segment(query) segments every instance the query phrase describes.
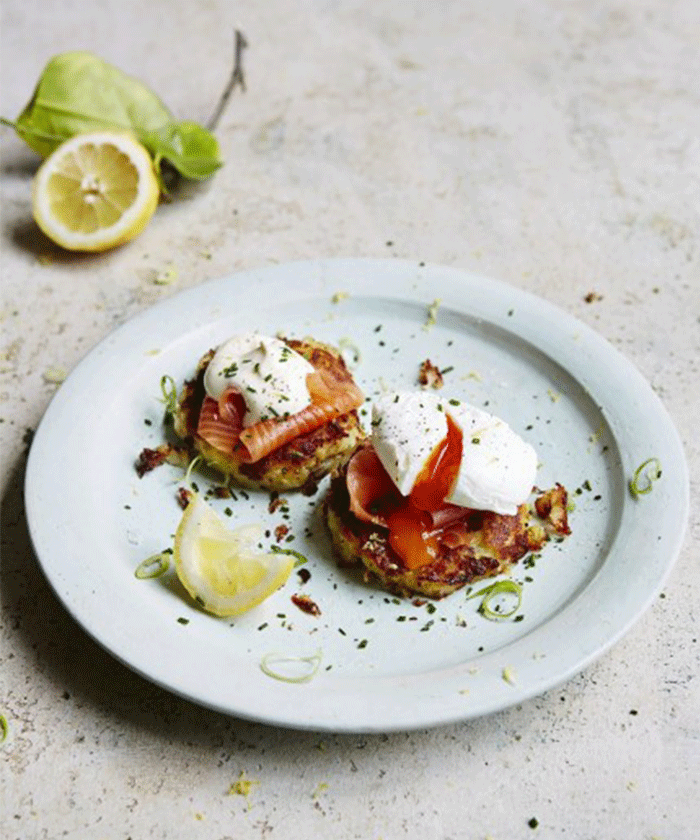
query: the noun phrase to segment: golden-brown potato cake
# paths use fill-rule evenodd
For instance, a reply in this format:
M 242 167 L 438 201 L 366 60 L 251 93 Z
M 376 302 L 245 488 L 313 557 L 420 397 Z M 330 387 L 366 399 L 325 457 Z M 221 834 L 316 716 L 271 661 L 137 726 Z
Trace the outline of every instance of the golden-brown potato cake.
M 538 521 L 535 511 L 527 504 L 520 505 L 517 515 L 510 516 L 486 511 L 471 511 L 469 515 L 467 541 L 451 546 L 448 536 L 440 540 L 438 554 L 433 562 L 414 569 L 407 569 L 389 544 L 387 529 L 370 522 L 361 521 L 349 510 L 349 498 L 345 477 L 345 468 L 335 471 L 324 505 L 325 519 L 341 565 L 363 564 L 366 579 L 378 582 L 381 587 L 400 596 L 420 595 L 438 599 L 476 581 L 503 573 L 529 553 L 541 549 L 552 532 L 564 537 L 569 531 L 566 516 L 566 491 L 560 484 L 538 497 L 539 509 L 546 515 Z M 550 511 L 557 516 L 550 519 Z
M 312 431 L 295 438 L 254 463 L 247 463 L 213 447 L 197 434 L 197 424 L 204 395 L 204 373 L 215 352 L 211 349 L 199 362 L 195 377 L 185 384 L 174 415 L 174 431 L 212 466 L 231 478 L 235 484 L 246 488 L 282 491 L 297 489 L 310 493 L 315 491 L 318 482 L 328 473 L 342 465 L 365 435 L 356 410 L 342 415 Z M 351 381 L 351 376 L 339 351 L 329 345 L 307 338 L 302 340 L 284 339 L 288 346 L 302 355 L 317 368 L 327 368 L 335 373 L 338 378 Z

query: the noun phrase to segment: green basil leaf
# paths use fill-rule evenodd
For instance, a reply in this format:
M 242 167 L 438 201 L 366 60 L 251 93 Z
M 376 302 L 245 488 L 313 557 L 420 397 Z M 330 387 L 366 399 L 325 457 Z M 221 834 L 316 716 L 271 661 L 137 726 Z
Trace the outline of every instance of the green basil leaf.
M 218 143 L 213 135 L 201 126 L 193 122 L 185 121 L 177 123 L 173 123 L 150 134 L 143 136 L 142 142 L 149 150 L 156 160 L 164 157 L 182 175 L 187 178 L 201 180 L 210 177 L 222 164 L 219 155 Z
M 30 101 L 16 122 L 16 130 L 34 150 L 44 157 L 51 153 L 60 143 L 79 133 L 98 130 L 132 130 L 138 137 L 141 133 L 153 131 L 172 121 L 172 115 L 160 99 L 139 81 L 128 76 L 106 62 L 88 52 L 70 52 L 53 57 L 47 64 Z
M 172 114 L 160 99 L 144 84 L 89 52 L 70 52 L 54 56 L 46 65 L 30 101 L 14 123 L 9 123 L 31 148 L 43 157 L 47 156 L 64 141 L 77 134 L 97 130 L 122 130 L 132 132 L 153 156 L 157 172 L 161 160 L 166 159 L 185 177 L 201 179 L 208 177 L 221 165 L 218 144 L 214 136 L 204 128 L 192 122 L 176 122 Z

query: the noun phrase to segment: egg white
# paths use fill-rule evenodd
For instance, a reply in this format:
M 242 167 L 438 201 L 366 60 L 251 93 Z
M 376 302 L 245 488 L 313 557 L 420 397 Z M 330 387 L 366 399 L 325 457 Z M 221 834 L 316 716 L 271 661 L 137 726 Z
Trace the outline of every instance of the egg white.
M 246 405 L 243 426 L 249 426 L 261 420 L 295 413 L 308 406 L 311 400 L 305 377 L 315 369 L 309 362 L 280 339 L 253 333 L 246 333 L 232 337 L 218 347 L 205 372 L 204 384 L 207 395 L 218 400 L 226 389 L 233 388 L 242 395 Z
M 422 392 L 392 392 L 384 395 L 373 403 L 372 414 L 372 444 L 385 469 L 402 495 L 409 495 L 419 473 L 435 448 L 447 435 L 447 421 L 445 412 L 437 407 L 445 402 L 437 400 L 436 395 Z
M 458 506 L 504 514 L 513 515 L 530 494 L 534 485 L 537 467 L 537 456 L 533 447 L 521 438 L 501 419 L 469 404 L 427 392 L 395 392 L 384 395 L 373 404 L 372 443 L 381 462 L 399 491 L 405 496 L 409 495 L 417 478 L 436 446 L 447 436 L 447 413 L 462 431 L 462 456 L 457 476 L 444 501 Z

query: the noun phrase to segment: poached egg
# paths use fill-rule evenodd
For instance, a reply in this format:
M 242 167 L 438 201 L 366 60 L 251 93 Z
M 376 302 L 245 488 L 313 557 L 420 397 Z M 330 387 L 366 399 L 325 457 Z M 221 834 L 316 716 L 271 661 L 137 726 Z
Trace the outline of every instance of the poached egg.
M 232 388 L 243 396 L 246 406 L 246 412 L 243 418 L 244 427 L 250 426 L 262 420 L 283 417 L 300 411 L 310 404 L 311 399 L 306 382 L 307 375 L 314 372 L 313 366 L 302 356 L 291 348 L 282 340 L 252 332 L 231 337 L 217 348 L 205 371 L 204 384 L 207 395 L 218 401 L 225 391 Z
M 513 515 L 530 494 L 534 485 L 537 466 L 537 456 L 533 447 L 522 439 L 501 419 L 467 403 L 426 392 L 399 391 L 385 394 L 373 403 L 371 440 L 379 460 L 401 494 L 408 496 L 437 448 L 448 436 L 448 416 L 461 433 L 462 449 L 458 470 L 443 501 L 454 505 L 503 514 Z

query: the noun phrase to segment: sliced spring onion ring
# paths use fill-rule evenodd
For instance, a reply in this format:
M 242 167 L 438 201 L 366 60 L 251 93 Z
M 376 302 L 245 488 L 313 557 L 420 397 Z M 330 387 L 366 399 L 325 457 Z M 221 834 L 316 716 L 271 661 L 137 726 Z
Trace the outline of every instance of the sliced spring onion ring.
M 0 714 L 0 745 L 4 743 L 7 740 L 9 732 L 9 725 L 7 720 L 4 715 Z
M 629 483 L 629 488 L 631 495 L 635 498 L 641 495 L 648 494 L 652 489 L 654 481 L 658 480 L 662 474 L 661 465 L 658 458 L 652 457 L 643 462 L 637 469 Z
M 304 564 L 308 562 L 308 558 L 300 552 L 295 550 L 282 548 L 274 544 L 270 546 L 271 552 L 285 554 L 296 558 L 295 567 Z
M 166 550 L 158 554 L 153 555 L 147 558 L 139 564 L 134 573 L 135 577 L 142 580 L 158 578 L 167 572 L 170 566 L 170 560 L 171 550 Z
M 492 584 L 468 596 L 467 600 L 481 596 L 482 600 L 477 610 L 486 618 L 494 621 L 503 620 L 511 617 L 520 609 L 522 598 L 522 586 L 513 580 L 503 580 Z M 514 595 L 517 599 L 516 603 L 510 610 L 506 611 L 496 610 L 491 608 L 490 603 L 494 598 L 505 594 Z
M 165 405 L 166 413 L 169 414 L 173 414 L 177 407 L 177 388 L 174 379 L 168 375 L 161 376 L 160 385 L 162 396 L 162 400 Z
M 187 484 L 191 485 L 191 475 L 194 469 L 199 462 L 203 460 L 202 455 L 198 455 L 190 461 L 185 474 L 183 478 L 183 482 Z
M 260 662 L 260 668 L 266 675 L 284 682 L 295 683 L 301 683 L 310 681 L 316 674 L 320 665 L 322 657 L 320 648 L 315 654 L 307 656 L 292 656 L 282 653 L 278 653 L 274 652 L 266 654 Z M 308 667 L 308 671 L 296 676 L 291 676 L 281 672 L 277 669 L 277 666 L 299 663 Z
M 338 342 L 338 346 L 342 357 L 348 367 L 352 367 L 358 364 L 361 360 L 361 352 L 357 345 L 349 338 L 341 338 Z

